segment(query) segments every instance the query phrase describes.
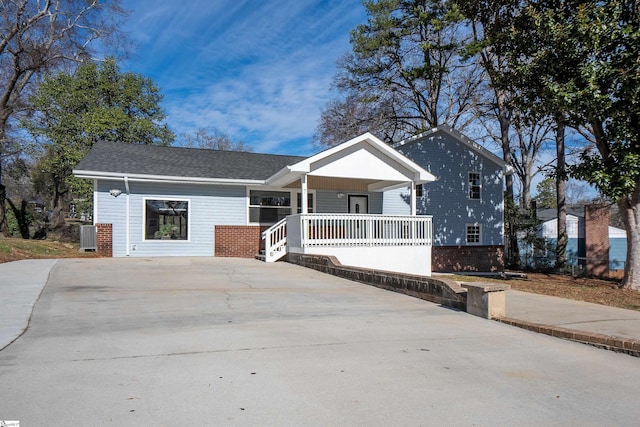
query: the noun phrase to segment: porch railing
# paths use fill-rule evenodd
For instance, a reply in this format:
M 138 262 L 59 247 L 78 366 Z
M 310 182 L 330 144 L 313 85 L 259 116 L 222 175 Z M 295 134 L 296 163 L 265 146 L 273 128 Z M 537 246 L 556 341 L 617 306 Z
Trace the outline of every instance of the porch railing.
M 289 217 L 289 221 L 299 221 L 301 234 L 301 247 L 326 246 L 401 246 L 432 245 L 432 216 L 400 216 L 378 215 L 342 214 L 301 214 Z

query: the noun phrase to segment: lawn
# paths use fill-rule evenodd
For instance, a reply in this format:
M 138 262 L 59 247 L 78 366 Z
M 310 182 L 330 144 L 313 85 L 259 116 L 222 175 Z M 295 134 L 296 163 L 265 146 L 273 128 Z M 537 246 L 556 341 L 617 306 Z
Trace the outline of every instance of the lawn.
M 75 243 L 65 243 L 57 241 L 45 240 L 26 240 L 18 238 L 0 238 L 0 263 L 26 259 L 51 258 L 66 258 L 89 257 L 95 257 L 96 253 L 88 252 L 84 253 L 79 251 L 79 244 Z

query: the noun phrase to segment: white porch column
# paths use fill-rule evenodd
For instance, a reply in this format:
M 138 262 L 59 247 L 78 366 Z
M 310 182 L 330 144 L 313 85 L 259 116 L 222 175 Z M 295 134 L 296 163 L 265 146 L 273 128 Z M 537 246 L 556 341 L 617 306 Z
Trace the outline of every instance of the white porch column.
M 410 211 L 411 209 L 410 215 L 415 217 L 416 213 L 416 186 L 414 181 L 411 182 L 410 191 Z
M 301 177 L 301 213 L 304 214 L 308 213 L 308 198 L 307 193 L 308 195 L 307 182 L 307 176 L 308 175 L 304 174 Z

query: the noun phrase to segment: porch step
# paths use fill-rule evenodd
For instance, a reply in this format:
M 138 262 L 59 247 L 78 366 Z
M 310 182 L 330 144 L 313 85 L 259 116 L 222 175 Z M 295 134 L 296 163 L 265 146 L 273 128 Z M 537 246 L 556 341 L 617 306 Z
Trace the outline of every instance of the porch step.
M 259 255 L 258 253 L 255 257 L 255 259 L 260 260 L 264 262 L 266 262 L 266 257 L 265 250 L 260 250 Z

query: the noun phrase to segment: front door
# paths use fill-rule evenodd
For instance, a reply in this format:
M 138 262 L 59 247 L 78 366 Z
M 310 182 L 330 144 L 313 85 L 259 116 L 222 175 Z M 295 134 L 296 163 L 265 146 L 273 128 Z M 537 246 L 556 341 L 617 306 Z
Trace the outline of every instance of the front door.
M 356 195 L 349 195 L 349 213 L 354 214 L 368 214 L 368 196 Z

